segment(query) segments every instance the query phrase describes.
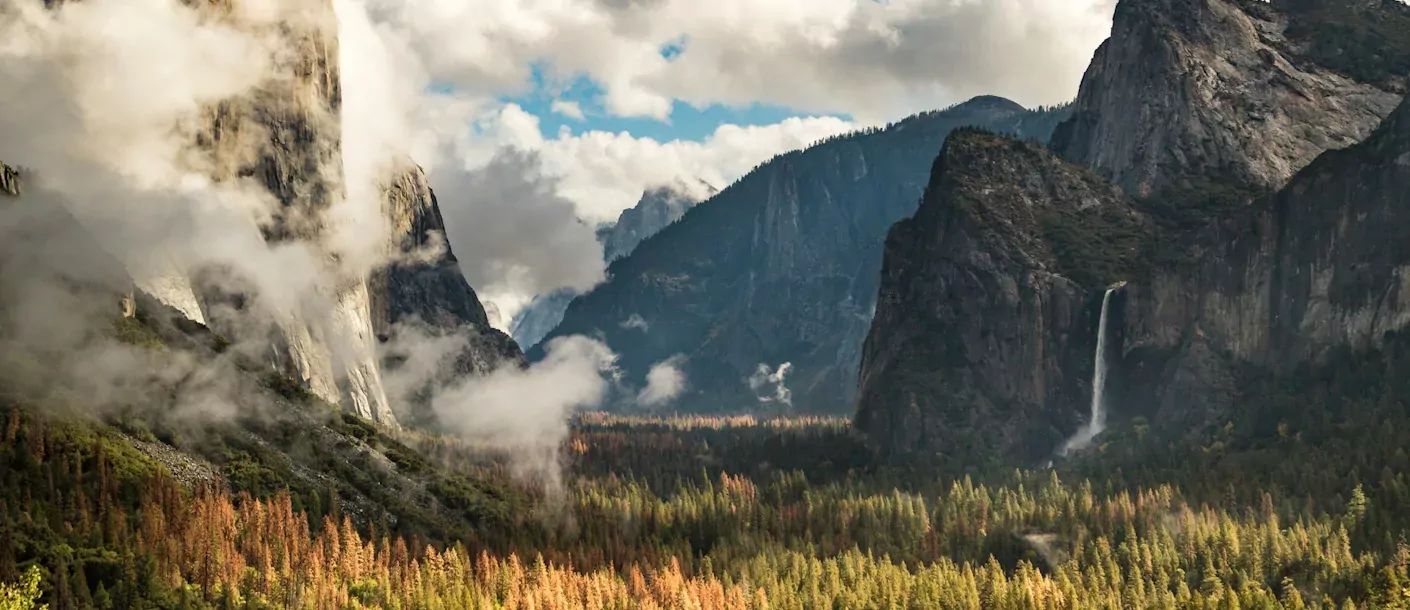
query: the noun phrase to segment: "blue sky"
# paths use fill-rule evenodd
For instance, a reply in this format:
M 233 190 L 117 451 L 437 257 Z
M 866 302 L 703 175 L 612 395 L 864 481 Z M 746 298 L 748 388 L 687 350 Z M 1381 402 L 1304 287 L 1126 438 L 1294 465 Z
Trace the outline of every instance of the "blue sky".
M 849 115 L 819 115 L 768 104 L 756 103 L 743 107 L 716 105 L 698 108 L 679 100 L 675 101 L 668 122 L 646 117 L 626 117 L 612 116 L 604 110 L 601 103 L 603 88 L 588 78 L 580 76 L 573 79 L 565 86 L 552 87 L 536 65 L 531 76 L 532 91 L 523 95 L 501 97 L 502 102 L 513 103 L 539 118 L 542 135 L 548 139 L 556 138 L 564 126 L 571 134 L 578 135 L 588 131 L 627 132 L 638 138 L 649 138 L 659 141 L 682 140 L 701 141 L 723 124 L 746 126 L 772 125 L 790 117 L 803 116 L 831 116 L 850 121 Z M 552 105 L 557 100 L 578 103 L 585 117 L 580 119 L 553 112 Z M 673 46 L 662 50 L 665 57 L 677 52 Z

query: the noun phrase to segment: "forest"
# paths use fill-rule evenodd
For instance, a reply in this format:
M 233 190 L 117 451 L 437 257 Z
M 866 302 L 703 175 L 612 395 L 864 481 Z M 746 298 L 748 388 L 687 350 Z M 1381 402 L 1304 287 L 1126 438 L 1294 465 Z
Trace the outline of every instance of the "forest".
M 1280 455 L 1283 468 L 1240 473 L 1256 453 L 1239 447 L 1235 425 L 1220 430 L 1222 448 L 1199 447 L 1181 476 L 1169 463 L 1099 475 L 1105 454 L 1131 457 L 1143 420 L 1124 421 L 1105 447 L 1055 469 L 1005 470 L 949 478 L 914 466 L 874 463 L 846 419 L 578 415 L 562 453 L 562 482 L 516 478 L 501 457 L 449 437 L 409 432 L 380 442 L 425 458 L 421 465 L 471 482 L 519 517 L 482 519 L 469 531 L 427 528 L 357 512 L 331 487 L 323 501 L 277 474 L 251 479 L 249 460 L 226 461 L 210 479 L 179 481 L 165 465 L 133 447 L 130 423 L 47 413 L 13 403 L 3 415 L 0 479 L 0 608 L 338 608 L 1410 608 L 1410 544 L 1402 534 L 1410 505 L 1400 432 L 1365 438 L 1367 447 L 1401 458 L 1377 474 L 1331 458 L 1283 422 Z

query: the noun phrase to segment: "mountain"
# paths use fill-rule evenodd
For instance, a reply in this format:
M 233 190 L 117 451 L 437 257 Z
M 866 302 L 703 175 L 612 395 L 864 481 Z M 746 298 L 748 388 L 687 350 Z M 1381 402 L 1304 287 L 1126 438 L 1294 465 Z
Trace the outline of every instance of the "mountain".
M 342 96 L 336 18 L 331 3 L 317 3 L 299 18 L 260 36 L 282 36 L 290 51 L 276 56 L 265 79 L 243 94 L 209 103 L 192 127 L 180 162 L 220 185 L 237 185 L 242 194 L 275 201 L 272 217 L 231 222 L 227 230 L 233 241 L 269 242 L 272 250 L 288 244 L 293 252 L 308 251 L 311 267 L 295 289 L 280 285 L 261 295 L 255 281 L 230 265 L 184 260 L 159 252 L 127 252 L 124 296 L 128 314 L 144 295 L 266 360 L 265 364 L 291 377 L 313 395 L 389 427 L 398 427 L 382 378 L 384 372 L 378 342 L 396 327 L 416 318 L 430 333 L 463 336 L 467 346 L 455 357 L 454 374 L 485 373 L 505 361 L 522 362 L 522 354 L 508 337 L 490 328 L 483 307 L 463 276 L 445 240 L 440 211 L 420 169 L 410 165 L 386 182 L 382 206 L 391 229 L 388 267 L 365 272 L 344 267 L 331 242 L 326 212 L 346 196 L 348 177 L 343 175 L 341 117 Z M 19 201 L 55 217 L 35 226 L 69 235 L 65 226 L 87 219 L 78 206 L 95 207 L 94 201 L 58 201 L 52 189 L 41 189 L 43 176 L 24 175 L 28 192 Z M 20 174 L 6 165 L 0 169 L 0 191 L 19 194 Z M 230 9 L 228 2 L 197 6 L 194 10 L 213 13 Z M 235 19 L 234 27 L 253 27 Z
M 616 222 L 597 228 L 597 238 L 603 249 L 605 262 L 610 263 L 629 254 L 643 241 L 678 220 L 688 209 L 701 201 L 700 195 L 712 196 L 717 190 L 702 181 L 694 185 L 678 182 L 672 185 L 656 187 L 645 192 L 637 204 L 621 213 Z M 520 345 L 535 346 L 560 323 L 569 304 L 580 293 L 571 289 L 560 289 L 538 296 L 514 317 L 509 332 Z
M 844 411 L 852 406 L 860 347 L 872 314 L 885 231 L 896 221 L 914 212 L 927 179 L 929 163 L 954 128 L 974 124 L 1043 141 L 1067 114 L 1064 109 L 1030 111 L 1004 98 L 982 97 L 943 111 L 924 113 L 883 128 L 843 136 L 772 159 L 682 217 L 609 268 L 609 280 L 571 303 L 562 323 L 548 337 L 578 334 L 603 337 L 619 355 L 626 383 L 642 385 L 651 365 L 679 356 L 690 390 L 676 401 L 677 409 L 706 412 L 754 409 L 766 401 L 810 411 Z
M 697 185 L 679 184 L 659 187 L 646 191 L 636 205 L 622 212 L 616 222 L 598 229 L 598 240 L 604 247 L 604 259 L 609 263 L 628 255 L 643 241 L 677 220 L 691 207 L 717 193 L 716 189 L 700 181 Z
M 465 342 L 453 357 L 447 358 L 434 380 L 445 381 L 468 374 L 486 374 L 504 364 L 523 364 L 523 355 L 517 344 L 507 335 L 492 327 L 485 309 L 460 269 L 458 260 L 446 240 L 444 223 L 437 200 L 421 168 L 413 166 L 398 173 L 385 190 L 386 209 L 391 227 L 391 264 L 374 272 L 369 280 L 371 325 L 379 340 L 385 342 L 393 340 L 406 324 L 432 336 L 458 336 Z M 412 400 L 409 406 L 411 423 L 430 425 L 435 423 L 435 417 L 425 400 Z M 383 360 L 382 367 L 389 372 L 396 372 L 402 363 L 394 356 Z
M 1076 418 L 1086 401 L 1094 334 L 1090 298 L 1137 260 L 1150 227 L 1122 191 L 1086 169 L 1063 162 L 1041 146 L 967 128 L 951 135 L 935 163 L 925 197 L 914 217 L 899 222 L 888 235 L 877 312 L 863 350 L 856 425 L 894 448 L 917 450 L 941 447 L 942 455 L 979 456 L 996 455 L 1013 462 L 1031 462 L 1050 453 L 1078 423 Z
M 399 425 L 383 386 L 383 364 L 377 356 L 379 338 L 386 338 L 392 326 L 416 318 L 438 335 L 453 332 L 466 336 L 467 346 L 456 360 L 456 372 L 486 372 L 505 360 L 521 359 L 520 351 L 509 338 L 490 328 L 482 305 L 462 275 L 444 238 L 444 227 L 438 205 L 420 169 L 411 166 L 388 181 L 383 204 L 391 229 L 391 265 L 368 276 L 327 266 L 320 288 L 335 304 L 332 313 L 269 306 L 250 293 L 244 278 L 234 277 L 225 269 L 185 269 L 180 261 L 156 272 L 137 271 L 137 286 L 192 319 L 238 341 L 264 341 L 252 328 L 267 327 L 273 363 L 322 400 L 341 404 L 358 415 L 392 427 Z M 218 183 L 254 175 L 281 205 L 273 222 L 259 228 L 268 242 L 301 241 L 333 259 L 322 214 L 346 193 L 341 170 L 341 95 L 336 17 L 326 3 L 283 35 L 302 42 L 280 68 L 293 77 L 271 77 L 253 92 L 212 105 L 210 122 L 194 143 Z
M 1145 418 L 1156 437 L 1208 445 L 1225 425 L 1244 429 L 1259 398 L 1251 379 L 1294 379 L 1350 353 L 1375 348 L 1410 321 L 1401 302 L 1400 266 L 1410 261 L 1395 237 L 1404 203 L 1402 161 L 1410 151 L 1394 72 L 1346 69 L 1366 65 L 1353 55 L 1405 56 L 1410 39 L 1376 38 L 1377 47 L 1349 46 L 1334 54 L 1311 43 L 1357 19 L 1410 25 L 1410 10 L 1398 3 L 1274 2 L 1123 0 L 1118 6 L 1112 37 L 1097 52 L 1069 120 L 1057 129 L 1051 147 L 1072 166 L 1004 140 L 970 141 L 940 155 L 922 211 L 891 230 L 878 312 L 866 342 L 856 423 L 883 453 L 922 455 L 961 469 L 996 463 L 1037 463 L 1090 420 L 1097 336 L 1105 290 L 1113 284 L 1102 404 L 1117 419 Z M 1326 20 L 1312 25 L 1297 19 L 1315 14 Z
M 1189 181 L 1227 181 L 1260 188 L 1276 188 L 1325 150 L 1344 147 L 1364 139 L 1399 101 L 1404 92 L 1402 84 L 1375 75 L 1364 81 L 1318 61 L 1325 58 L 1307 49 L 1328 30 L 1353 17 L 1395 23 L 1406 29 L 1398 44 L 1405 45 L 1410 32 L 1405 5 L 1394 1 L 1354 3 L 1341 0 L 1264 2 L 1225 0 L 1124 0 L 1117 5 L 1111 37 L 1099 47 L 1081 85 L 1072 119 L 1055 132 L 1052 147 L 1074 163 L 1090 166 L 1138 197 L 1158 196 Z M 1351 15 L 1312 10 L 1317 6 L 1338 6 Z M 1363 53 L 1381 55 L 1394 52 L 1376 48 Z M 1345 49 L 1338 58 L 1358 49 Z

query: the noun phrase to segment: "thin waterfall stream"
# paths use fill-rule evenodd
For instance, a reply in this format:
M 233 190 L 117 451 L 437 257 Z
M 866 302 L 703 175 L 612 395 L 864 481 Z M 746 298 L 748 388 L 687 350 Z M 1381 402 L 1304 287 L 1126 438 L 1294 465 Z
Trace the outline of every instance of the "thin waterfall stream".
M 1105 292 L 1102 302 L 1098 326 L 1092 383 L 1091 414 L 1088 422 L 1078 429 L 1076 433 L 1064 443 L 1059 455 L 1067 456 L 1071 451 L 1086 448 L 1095 437 L 1105 429 L 1106 412 L 1104 406 L 1104 391 L 1107 371 L 1106 346 L 1109 307 L 1112 295 L 1122 286 L 1118 284 L 1110 288 Z

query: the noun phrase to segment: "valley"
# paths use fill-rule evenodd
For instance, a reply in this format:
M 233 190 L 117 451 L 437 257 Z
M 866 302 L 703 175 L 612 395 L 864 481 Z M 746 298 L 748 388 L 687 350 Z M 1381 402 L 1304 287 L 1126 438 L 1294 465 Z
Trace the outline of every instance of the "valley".
M 1073 4 L 836 1 L 781 10 L 719 2 L 345 0 L 0 0 L 0 304 L 0 610 L 233 609 L 771 609 L 1410 609 L 1410 100 L 1410 6 L 1399 0 L 1126 0 Z

